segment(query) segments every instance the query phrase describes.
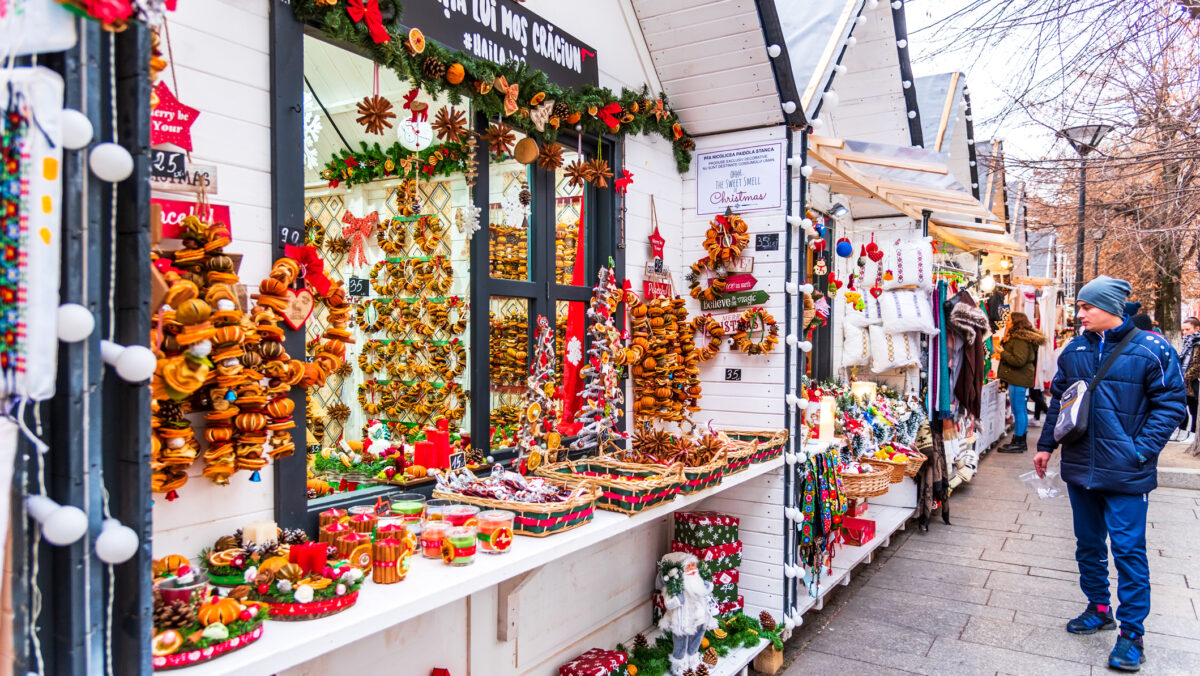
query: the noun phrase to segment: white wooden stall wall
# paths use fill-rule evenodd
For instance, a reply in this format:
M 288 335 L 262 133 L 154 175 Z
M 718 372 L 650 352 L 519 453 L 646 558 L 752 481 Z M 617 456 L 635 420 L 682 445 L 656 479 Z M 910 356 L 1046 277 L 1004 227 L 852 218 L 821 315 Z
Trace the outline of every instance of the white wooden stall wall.
M 230 206 L 232 242 L 227 251 L 244 254 L 239 274 L 251 293 L 257 293 L 257 283 L 267 275 L 271 262 L 270 180 L 271 162 L 269 107 L 269 40 L 267 0 L 209 0 L 205 2 L 182 2 L 168 20 L 177 86 L 169 66 L 160 76 L 185 104 L 201 110 L 192 129 L 194 161 L 218 166 L 218 193 L 210 196 L 210 203 Z M 190 478 L 173 503 L 155 495 L 153 552 L 156 557 L 177 553 L 192 557 L 218 537 L 251 521 L 273 518 L 273 466 L 269 465 L 261 471 L 261 482 L 251 483 L 247 471 L 234 474 L 228 487 L 219 487 L 201 476 L 204 463 L 199 460 L 190 468 Z M 183 193 L 155 193 L 154 197 L 187 200 Z

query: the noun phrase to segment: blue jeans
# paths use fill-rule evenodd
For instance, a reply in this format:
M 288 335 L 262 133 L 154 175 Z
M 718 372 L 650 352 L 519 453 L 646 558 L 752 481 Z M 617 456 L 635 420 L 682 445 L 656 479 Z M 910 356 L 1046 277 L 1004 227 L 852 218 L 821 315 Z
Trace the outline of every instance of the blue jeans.
M 1026 436 L 1028 424 L 1027 399 L 1027 388 L 1009 384 L 1008 388 L 1010 403 L 1013 411 L 1014 419 L 1014 432 L 1016 436 Z
M 1148 503 L 1148 494 L 1121 494 L 1089 490 L 1068 483 L 1068 490 L 1072 508 L 1074 531 L 1077 539 L 1076 558 L 1080 576 L 1080 585 L 1089 602 L 1109 606 L 1110 596 L 1108 560 L 1109 540 L 1118 573 L 1118 595 L 1120 603 L 1116 616 L 1123 632 L 1139 636 L 1144 634 L 1143 623 L 1150 610 L 1150 586 L 1145 534 Z

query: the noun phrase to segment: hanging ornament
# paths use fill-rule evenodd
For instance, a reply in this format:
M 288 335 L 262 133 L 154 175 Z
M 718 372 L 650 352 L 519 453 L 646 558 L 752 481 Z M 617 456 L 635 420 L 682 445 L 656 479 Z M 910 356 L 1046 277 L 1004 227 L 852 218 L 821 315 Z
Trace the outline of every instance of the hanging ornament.
M 871 261 L 878 262 L 883 258 L 884 254 L 882 250 L 875 241 L 875 237 L 873 233 L 871 236 L 871 241 L 865 246 L 865 252 Z
M 809 242 L 810 247 L 814 253 L 821 254 L 827 250 L 827 243 L 825 239 L 821 238 L 822 239 L 814 239 Z
M 873 285 L 869 290 L 870 295 L 875 298 L 879 298 L 883 291 L 881 287 L 877 285 Z
M 609 180 L 613 178 L 613 172 L 605 160 L 597 158 L 589 162 L 590 170 L 590 181 L 596 188 L 606 188 Z
M 550 122 L 555 104 L 554 100 L 546 100 L 541 103 L 532 107 L 529 114 L 530 120 L 533 124 L 536 130 L 540 132 L 544 131 L 546 125 Z
M 837 241 L 836 248 L 836 252 L 839 257 L 848 258 L 853 255 L 853 247 L 848 238 L 842 237 Z
M 893 271 L 889 269 L 884 272 L 883 276 L 883 280 L 888 281 L 893 281 L 894 277 Z
M 443 107 L 438 112 L 432 125 L 438 139 L 443 141 L 452 143 L 459 142 L 467 132 L 466 114 L 454 107 L 447 108 Z
M 560 145 L 553 142 L 542 144 L 537 160 L 537 164 L 548 171 L 553 171 L 563 166 L 564 161 L 562 149 Z
M 540 152 L 537 142 L 532 138 L 527 136 L 518 141 L 513 151 L 513 156 L 519 163 L 527 165 L 532 163 L 537 160 Z
M 857 259 L 857 264 L 859 268 L 865 268 L 867 263 L 867 257 L 866 253 L 865 246 L 860 247 L 860 253 Z
M 192 150 L 191 128 L 199 114 L 199 110 L 182 104 L 163 81 L 153 88 L 159 102 L 151 113 L 151 130 L 150 141 L 152 146 L 167 143 L 175 145 L 188 151 Z
M 396 117 L 392 110 L 392 104 L 386 98 L 376 95 L 364 97 L 357 105 L 357 109 L 359 116 L 356 121 L 366 129 L 366 133 L 382 135 L 385 129 L 393 126 L 390 120 Z
M 512 150 L 513 145 L 516 140 L 512 128 L 502 122 L 498 122 L 489 126 L 486 136 L 489 146 L 489 150 L 496 155 L 504 155 L 509 154 Z
M 813 272 L 815 276 L 823 276 L 829 273 L 827 264 L 824 258 L 820 256 L 815 263 Z
M 319 165 L 319 160 L 316 148 L 322 129 L 322 122 L 314 98 L 310 92 L 306 90 L 303 95 L 302 106 L 302 112 L 304 135 L 304 148 L 303 152 L 305 166 L 309 169 L 317 169 Z
M 569 181 L 569 186 L 573 188 L 582 186 L 586 183 L 590 182 L 591 170 L 590 163 L 577 159 L 565 167 L 565 174 Z

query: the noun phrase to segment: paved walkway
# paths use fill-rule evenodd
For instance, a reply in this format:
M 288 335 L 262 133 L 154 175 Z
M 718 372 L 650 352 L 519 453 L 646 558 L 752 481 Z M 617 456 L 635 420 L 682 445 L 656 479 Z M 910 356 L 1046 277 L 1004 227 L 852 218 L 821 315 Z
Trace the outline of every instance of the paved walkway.
M 1078 586 L 1069 504 L 1066 498 L 1042 501 L 1029 494 L 1016 477 L 1032 466 L 1032 450 L 1020 455 L 988 453 L 973 483 L 956 491 L 951 500 L 953 525 L 947 526 L 937 516 L 928 533 L 918 533 L 913 521 L 871 565 L 855 569 L 850 585 L 833 593 L 822 612 L 810 613 L 787 645 L 786 676 L 838 673 L 845 676 L 905 674 L 1077 676 L 1114 673 L 1105 666 L 1117 632 L 1106 631 L 1087 637 L 1066 633 L 1064 623 L 1082 610 L 1086 602 Z M 1146 623 L 1147 662 L 1142 674 L 1200 674 L 1200 492 L 1168 487 L 1151 493 L 1148 539 L 1152 588 L 1152 613 Z M 1116 602 L 1116 570 L 1111 575 Z

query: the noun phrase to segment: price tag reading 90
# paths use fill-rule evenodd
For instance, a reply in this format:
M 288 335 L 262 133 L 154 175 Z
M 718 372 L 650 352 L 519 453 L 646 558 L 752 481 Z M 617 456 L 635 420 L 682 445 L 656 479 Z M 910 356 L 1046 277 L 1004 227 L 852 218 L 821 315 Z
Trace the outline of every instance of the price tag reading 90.
M 284 245 L 299 246 L 304 243 L 305 233 L 303 229 L 299 229 L 285 225 L 281 225 L 279 230 L 281 243 Z

